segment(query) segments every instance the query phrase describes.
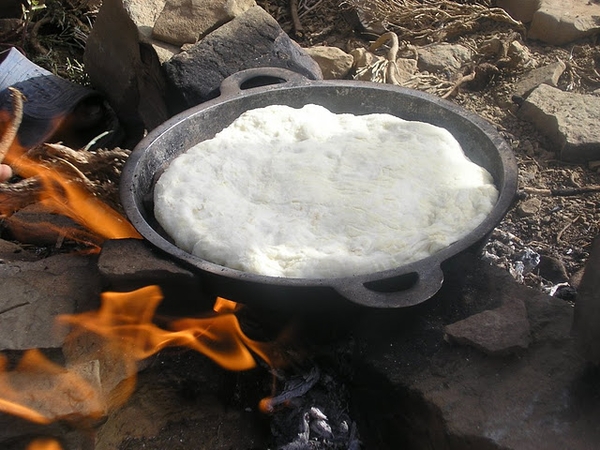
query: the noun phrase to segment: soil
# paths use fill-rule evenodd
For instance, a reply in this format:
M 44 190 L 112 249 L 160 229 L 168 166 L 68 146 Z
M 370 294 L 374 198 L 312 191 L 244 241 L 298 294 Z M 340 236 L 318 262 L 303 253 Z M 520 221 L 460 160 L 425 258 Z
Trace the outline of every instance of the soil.
M 517 106 L 511 99 L 512 85 L 531 67 L 501 65 L 493 60 L 487 76 L 462 86 L 448 99 L 492 121 L 516 153 L 519 167 L 519 192 L 514 206 L 494 232 L 484 252 L 485 258 L 511 272 L 516 279 L 529 286 L 572 301 L 578 278 L 585 265 L 592 240 L 599 234 L 598 216 L 599 192 L 578 193 L 567 195 L 539 195 L 548 189 L 583 188 L 600 185 L 600 173 L 594 164 L 569 164 L 559 160 L 551 144 L 528 123 L 514 116 Z M 87 83 L 82 60 L 83 49 L 82 38 L 89 31 L 98 9 L 98 1 L 69 0 L 63 2 L 48 0 L 44 11 L 30 11 L 26 32 L 11 33 L 5 31 L 1 37 L 5 44 L 19 45 L 34 62 L 62 76 L 83 84 Z M 346 51 L 359 47 L 367 48 L 378 36 L 361 26 L 356 14 L 344 1 L 340 7 L 340 0 L 257 0 L 259 4 L 277 20 L 285 31 L 303 47 L 318 45 L 336 46 Z M 551 46 L 523 38 L 523 30 L 507 24 L 488 20 L 447 40 L 479 49 L 482 42 L 495 37 L 504 43 L 515 39 L 530 53 L 529 62 L 539 67 L 559 59 L 568 65 L 558 84 L 559 89 L 580 93 L 591 93 L 600 87 L 600 49 L 595 38 L 578 41 L 561 47 Z M 290 6 L 296 3 L 302 30 L 296 30 L 292 23 Z M 481 68 L 489 67 L 489 61 L 473 62 Z M 542 190 L 535 194 L 527 193 L 532 188 Z

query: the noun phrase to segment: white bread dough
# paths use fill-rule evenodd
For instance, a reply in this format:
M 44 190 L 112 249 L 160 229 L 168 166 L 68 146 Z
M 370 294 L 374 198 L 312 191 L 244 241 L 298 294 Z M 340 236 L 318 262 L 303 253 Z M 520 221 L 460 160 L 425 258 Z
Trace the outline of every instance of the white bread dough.
M 468 159 L 455 139 L 447 130 L 426 123 L 406 121 L 388 114 L 354 115 L 332 113 L 318 105 L 307 105 L 298 110 L 278 104 L 246 112 L 212 139 L 201 142 L 173 160 L 157 182 L 154 195 L 156 219 L 181 249 L 217 264 L 257 274 L 298 278 L 329 278 L 376 272 L 401 266 L 427 257 L 465 236 L 484 220 L 496 203 L 498 192 L 489 173 Z

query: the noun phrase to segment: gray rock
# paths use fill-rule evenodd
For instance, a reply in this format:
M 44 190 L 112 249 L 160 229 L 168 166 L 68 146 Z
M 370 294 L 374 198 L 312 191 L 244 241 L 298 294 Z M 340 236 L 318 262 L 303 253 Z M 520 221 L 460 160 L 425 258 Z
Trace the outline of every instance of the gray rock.
M 417 61 L 416 59 L 408 58 L 398 58 L 396 61 L 396 65 L 398 69 L 397 75 L 400 82 L 406 82 L 418 72 Z
M 571 275 L 568 281 L 569 283 L 574 289 L 579 290 L 583 276 L 585 271 L 585 267 L 583 267 Z
M 220 85 L 224 78 L 243 69 L 266 67 L 281 67 L 298 72 L 312 79 L 322 78 L 322 73 L 317 63 L 296 43 L 284 32 L 276 21 L 263 9 L 257 6 L 250 9 L 211 33 L 189 49 L 175 56 L 164 65 L 168 80 L 171 104 L 173 111 L 181 111 L 218 96 Z
M 175 309 L 190 310 L 196 309 L 201 305 L 211 304 L 214 299 L 202 291 L 199 279 L 195 273 L 180 266 L 159 252 L 145 241 L 137 239 L 117 239 L 105 241 L 98 259 L 98 269 L 108 289 L 119 291 L 130 291 L 144 287 L 151 283 L 159 286 L 165 298 L 164 303 L 166 307 Z
M 541 67 L 532 70 L 523 75 L 514 86 L 513 96 L 520 98 L 525 98 L 534 89 L 542 84 L 547 84 L 556 87 L 561 76 L 566 68 L 566 64 L 561 61 L 557 61 L 557 62 Z
M 506 271 L 477 260 L 470 265 L 453 260 L 446 265 L 446 279 L 441 291 L 419 310 L 399 312 L 386 311 L 387 323 L 373 313 L 365 312 L 357 342 L 362 342 L 360 354 L 365 363 L 364 382 L 360 387 L 363 397 L 371 399 L 380 394 L 380 404 L 372 404 L 368 414 L 383 442 L 394 442 L 394 437 L 400 436 L 407 448 L 454 448 L 519 450 L 530 449 L 560 450 L 565 448 L 583 450 L 595 448 L 600 437 L 596 419 L 598 408 L 595 402 L 584 400 L 594 398 L 598 380 L 585 373 L 585 362 L 576 354 L 574 340 L 569 336 L 574 311 L 567 302 L 539 293 L 515 282 Z M 447 345 L 443 341 L 444 323 L 453 323 L 483 306 L 487 308 L 497 300 L 505 304 L 518 298 L 524 302 L 530 329 L 530 345 L 513 356 L 491 356 L 468 346 Z M 374 378 L 371 392 L 365 387 Z M 465 282 L 455 276 L 468 274 Z M 386 448 L 374 442 L 373 448 Z M 369 316 L 377 317 L 371 324 Z M 403 415 L 408 409 L 410 418 Z M 384 385 L 377 390 L 373 385 Z
M 534 215 L 538 213 L 541 207 L 541 199 L 533 197 L 525 200 L 520 203 L 517 208 L 517 212 L 521 217 L 525 217 Z
M 164 82 L 158 57 L 152 45 L 141 39 L 138 27 L 131 18 L 130 13 L 124 6 L 122 0 L 104 0 L 86 44 L 84 59 L 87 73 L 94 88 L 106 95 L 127 133 L 127 139 L 122 146 L 131 147 L 139 141 L 146 130 L 151 130 L 169 117 L 163 96 Z
M 496 3 L 498 7 L 502 8 L 506 11 L 516 20 L 526 23 L 531 21 L 535 12 L 538 10 L 541 4 L 541 0 L 498 0 Z
M 421 71 L 437 72 L 444 71 L 455 71 L 459 69 L 464 65 L 472 60 L 473 52 L 468 48 L 459 44 L 441 43 L 437 43 L 418 48 L 418 66 Z
M 353 65 L 354 59 L 351 55 L 336 47 L 328 46 L 316 46 L 305 49 L 306 53 L 314 59 L 319 65 L 324 79 L 343 79 L 348 75 Z
M 160 14 L 165 6 L 166 0 L 123 0 L 123 6 L 126 12 L 137 28 L 140 41 L 151 45 L 155 51 L 161 63 L 169 59 L 175 54 L 180 53 L 180 46 L 174 45 L 156 38 L 153 35 L 154 26 Z
M 39 259 L 35 254 L 26 250 L 22 245 L 1 239 L 0 240 L 0 264 L 4 264 L 9 261 L 35 261 Z
M 70 314 L 87 309 L 91 306 L 96 305 L 100 294 L 100 281 L 95 264 L 95 258 L 63 254 L 32 262 L 14 262 L 0 264 L 0 343 L 0 349 L 21 350 L 35 348 L 60 348 L 68 331 L 65 327 L 55 327 L 55 316 L 62 314 Z
M 549 256 L 545 255 L 541 255 L 539 263 L 536 268 L 540 276 L 549 281 L 556 284 L 561 283 L 568 281 L 569 277 L 565 267 L 563 263 L 559 259 Z
M 528 32 L 528 38 L 542 41 L 554 45 L 563 45 L 584 37 L 596 34 L 600 31 L 600 5 L 596 2 L 579 0 L 566 2 L 562 0 L 542 0 L 540 7 L 533 15 Z
M 588 360 L 596 364 L 600 364 L 600 237 L 597 237 L 592 244 L 592 250 L 581 279 L 575 306 L 575 313 L 573 327 L 573 333 L 577 340 L 579 352 Z
M 520 70 L 529 69 L 535 67 L 537 63 L 530 50 L 515 38 L 508 42 L 498 37 L 492 37 L 482 42 L 477 49 L 477 53 L 489 60 L 494 60 L 496 68 L 519 68 Z
M 153 37 L 172 44 L 180 46 L 187 43 L 193 44 L 215 29 L 242 13 L 251 7 L 256 6 L 256 2 L 252 0 L 167 0 L 162 11 L 154 24 L 153 31 Z
M 519 109 L 517 114 L 522 119 L 533 123 L 537 129 L 551 141 L 556 152 L 562 160 L 573 162 L 584 162 L 600 159 L 600 130 L 597 125 L 600 121 L 600 98 L 596 96 L 564 92 L 548 85 L 543 84 L 533 90 Z
M 446 337 L 449 342 L 473 346 L 487 354 L 494 355 L 508 354 L 528 347 L 530 329 L 524 302 L 518 298 L 512 298 L 499 308 L 484 311 L 449 325 L 445 329 Z

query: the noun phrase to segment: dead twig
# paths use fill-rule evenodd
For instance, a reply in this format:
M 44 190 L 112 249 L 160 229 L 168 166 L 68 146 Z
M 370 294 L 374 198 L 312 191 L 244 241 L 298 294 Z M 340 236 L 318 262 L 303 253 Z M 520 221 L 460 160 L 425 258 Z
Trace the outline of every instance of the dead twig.
M 42 185 L 39 179 L 35 177 L 31 177 L 14 183 L 0 183 L 0 218 L 8 217 L 25 207 L 32 204 L 36 203 L 39 199 L 42 188 Z
M 525 28 L 521 22 L 515 20 L 501 8 L 491 7 L 490 2 L 481 0 L 473 2 L 459 2 L 444 0 L 371 0 L 367 2 L 360 0 L 345 0 L 344 3 L 372 18 L 372 22 L 384 24 L 387 30 L 395 32 L 404 39 L 414 42 L 441 42 L 480 28 L 483 21 L 488 20 L 499 23 L 503 23 L 522 34 L 526 33 Z
M 557 233 L 556 240 L 557 243 L 560 243 L 561 241 L 562 236 L 566 230 L 574 224 L 579 220 L 580 220 L 581 216 L 577 216 L 576 218 L 568 222 L 566 226 L 565 226 Z
M 298 0 L 289 0 L 290 13 L 292 21 L 293 29 L 295 34 L 298 34 L 303 32 L 303 27 L 300 21 L 298 11 Z
M 396 34 L 392 32 L 388 32 L 381 35 L 376 41 L 371 44 L 367 50 L 357 48 L 355 58 L 358 66 L 354 76 L 355 79 L 364 80 L 381 83 L 386 83 L 398 85 L 404 85 L 400 75 L 397 63 L 397 59 L 400 48 L 399 40 Z M 391 45 L 385 56 L 379 56 L 374 53 L 391 40 Z M 407 50 L 412 52 L 416 59 L 418 55 L 415 48 L 407 43 L 403 42 L 403 50 Z
M 38 37 L 40 28 L 45 25 L 52 23 L 52 19 L 48 17 L 44 17 L 35 23 L 31 30 L 29 38 L 30 43 L 34 48 L 36 52 L 42 55 L 47 55 L 50 51 L 44 47 L 40 42 Z
M 457 80 L 453 87 L 447 92 L 440 97 L 442 98 L 447 98 L 457 93 L 461 85 L 467 82 L 472 81 L 473 81 L 476 75 L 476 73 L 474 69 L 472 72 L 466 75 L 462 76 L 461 77 L 461 78 Z
M 125 163 L 130 154 L 129 150 L 119 148 L 95 150 L 96 151 L 75 150 L 60 144 L 45 144 L 35 147 L 28 151 L 27 155 L 31 158 L 37 158 L 51 161 L 56 160 L 61 160 L 69 163 L 92 180 L 96 181 L 108 179 L 117 180 L 120 174 L 120 170 Z
M 527 187 L 523 189 L 526 194 L 544 196 L 572 196 L 584 194 L 589 193 L 595 193 L 600 192 L 600 185 L 591 185 L 589 186 L 584 186 L 576 188 L 560 188 L 548 189 Z
M 118 190 L 118 186 L 116 182 L 119 178 L 123 167 L 130 154 L 129 150 L 119 148 L 109 149 L 101 149 L 93 151 L 75 150 L 60 144 L 51 144 L 47 143 L 30 149 L 27 153 L 27 158 L 36 159 L 55 168 L 69 178 L 84 185 L 90 192 L 108 202 L 113 208 L 118 209 L 120 204 Z
M 306 4 L 306 0 L 303 1 L 301 0 L 299 8 L 299 17 L 301 18 L 305 17 L 308 13 L 318 8 L 323 2 L 323 0 L 316 0 L 313 4 L 309 6 Z

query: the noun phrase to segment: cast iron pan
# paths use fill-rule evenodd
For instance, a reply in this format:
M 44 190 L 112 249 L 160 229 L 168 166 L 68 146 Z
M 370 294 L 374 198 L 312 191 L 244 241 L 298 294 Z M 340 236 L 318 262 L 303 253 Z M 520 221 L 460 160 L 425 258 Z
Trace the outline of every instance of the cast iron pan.
M 360 305 L 379 308 L 396 308 L 416 305 L 432 297 L 440 288 L 444 278 L 441 264 L 449 258 L 484 242 L 511 206 L 517 188 L 517 164 L 511 149 L 490 123 L 450 102 L 422 92 L 384 84 L 353 81 L 311 81 L 296 73 L 276 68 L 260 68 L 238 72 L 223 81 L 219 98 L 199 105 L 175 116 L 151 132 L 136 146 L 124 168 L 121 180 L 121 198 L 126 214 L 139 233 L 156 247 L 198 273 L 207 292 L 239 302 L 270 308 L 287 309 L 321 307 L 351 302 Z M 171 160 L 198 142 L 211 138 L 246 110 L 278 104 L 299 108 L 308 103 L 319 104 L 336 113 L 368 114 L 376 112 L 393 114 L 408 120 L 424 121 L 448 129 L 456 138 L 469 158 L 490 172 L 500 193 L 497 203 L 486 219 L 465 237 L 427 258 L 386 271 L 340 278 L 308 279 L 261 276 L 218 265 L 190 254 L 175 246 L 154 219 L 152 198 L 155 181 Z

